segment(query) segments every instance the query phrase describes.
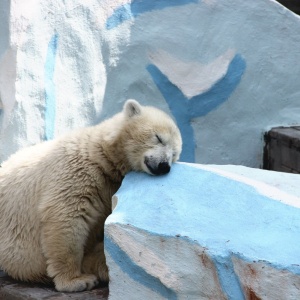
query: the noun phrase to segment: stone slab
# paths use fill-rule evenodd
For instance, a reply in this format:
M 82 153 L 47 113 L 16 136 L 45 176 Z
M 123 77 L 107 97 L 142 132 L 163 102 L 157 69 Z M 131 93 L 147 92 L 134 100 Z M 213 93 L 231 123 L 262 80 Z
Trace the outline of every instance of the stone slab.
M 168 176 L 156 177 L 131 172 L 126 178 L 113 200 L 114 211 L 107 220 L 105 226 L 105 251 L 110 273 L 110 300 L 129 299 L 240 299 L 293 300 L 300 299 L 300 191 L 298 175 L 281 173 L 238 166 L 227 166 L 184 164 L 175 164 Z

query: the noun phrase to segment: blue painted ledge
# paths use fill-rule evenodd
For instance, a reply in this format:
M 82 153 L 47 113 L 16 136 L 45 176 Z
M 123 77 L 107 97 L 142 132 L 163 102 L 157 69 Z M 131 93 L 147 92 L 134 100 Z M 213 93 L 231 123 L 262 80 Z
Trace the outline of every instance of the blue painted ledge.
M 118 199 L 118 203 L 111 216 L 107 219 L 105 229 L 105 249 L 110 272 L 110 299 L 121 299 L 116 291 L 122 289 L 124 297 L 128 289 L 132 295 L 136 292 L 140 297 L 156 299 L 183 299 L 188 296 L 192 299 L 205 299 L 211 297 L 215 299 L 249 299 L 250 295 L 267 299 L 272 299 L 271 293 L 288 293 L 285 299 L 300 299 L 300 188 L 292 192 L 274 187 L 285 182 L 294 182 L 299 179 L 298 175 L 286 174 L 254 169 L 232 166 L 229 171 L 221 168 L 191 164 L 175 164 L 167 176 L 155 177 L 140 173 L 131 173 L 126 176 L 120 189 L 114 199 Z M 256 281 L 250 276 L 254 271 L 256 275 Z M 269 293 L 269 298 L 262 297 L 265 293 Z M 264 182 L 273 182 L 274 186 L 268 185 Z M 274 284 L 271 292 L 270 279 Z M 285 285 L 280 285 L 284 277 Z M 277 290 L 286 288 L 288 291 Z

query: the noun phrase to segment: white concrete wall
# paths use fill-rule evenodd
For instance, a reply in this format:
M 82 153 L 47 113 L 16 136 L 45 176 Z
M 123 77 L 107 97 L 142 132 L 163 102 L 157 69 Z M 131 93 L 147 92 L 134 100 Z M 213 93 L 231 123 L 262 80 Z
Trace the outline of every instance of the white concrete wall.
M 0 94 L 1 102 L 0 125 L 0 162 L 20 148 L 53 138 L 74 128 L 94 124 L 118 111 L 127 98 L 136 98 L 143 103 L 157 106 L 173 115 L 182 131 L 184 146 L 181 160 L 200 163 L 237 164 L 259 168 L 262 162 L 263 132 L 272 126 L 299 124 L 300 96 L 298 80 L 300 73 L 299 31 L 300 27 L 300 18 L 273 0 L 180 0 L 176 1 L 166 0 L 83 0 L 69 1 L 49 0 L 2 0 L 0 4 Z

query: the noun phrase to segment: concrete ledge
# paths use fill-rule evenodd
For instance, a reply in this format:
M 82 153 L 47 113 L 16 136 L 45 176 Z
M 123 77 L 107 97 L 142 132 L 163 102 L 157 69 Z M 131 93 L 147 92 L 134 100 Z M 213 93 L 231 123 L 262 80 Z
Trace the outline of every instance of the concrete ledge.
M 236 166 L 220 166 L 188 164 L 175 164 L 168 175 L 157 177 L 139 173 L 131 173 L 126 176 L 119 191 L 113 200 L 114 210 L 105 222 L 105 252 L 110 274 L 110 300 L 134 299 L 187 299 L 198 300 L 203 299 L 234 300 L 239 299 L 282 300 L 293 300 L 300 299 L 300 265 L 299 261 L 300 245 L 300 198 L 299 175 L 275 172 Z
M 0 299 L 3 300 L 53 300 L 67 300 L 71 299 L 78 300 L 108 300 L 108 287 L 101 286 L 91 291 L 87 291 L 75 293 L 64 293 L 58 292 L 52 287 L 40 284 L 33 284 L 21 282 L 14 280 L 6 275 L 3 271 L 0 270 Z

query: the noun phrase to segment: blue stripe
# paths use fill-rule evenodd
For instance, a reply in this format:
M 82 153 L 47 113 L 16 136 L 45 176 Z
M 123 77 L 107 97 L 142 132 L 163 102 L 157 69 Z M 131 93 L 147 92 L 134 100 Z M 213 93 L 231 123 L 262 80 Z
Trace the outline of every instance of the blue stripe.
M 116 244 L 106 235 L 105 236 L 104 240 L 105 244 L 105 249 L 109 254 L 114 261 L 122 270 L 122 271 L 128 275 L 134 280 L 164 297 L 171 300 L 176 300 L 177 296 L 175 292 L 163 285 L 161 281 L 157 278 L 149 274 L 142 268 L 134 263 L 128 255 Z
M 233 264 L 230 256 L 223 257 L 219 256 L 213 256 L 212 254 L 212 259 L 214 262 L 218 275 L 219 281 L 223 291 L 226 295 L 229 300 L 243 300 L 245 299 L 242 287 L 238 277 L 235 272 Z
M 180 161 L 191 162 L 195 162 L 195 150 L 196 146 L 193 129 L 191 125 L 191 119 L 198 117 L 202 117 L 218 107 L 227 100 L 238 85 L 246 68 L 246 62 L 238 53 L 230 63 L 226 75 L 219 81 L 208 91 L 202 94 L 197 95 L 190 99 L 184 96 L 180 89 L 171 82 L 155 65 L 151 64 L 147 66 L 147 69 L 155 83 L 164 97 L 171 111 L 175 118 L 182 135 L 183 143 L 182 153 L 180 157 Z
M 211 111 L 218 107 L 227 100 L 238 85 L 244 72 L 246 67 L 246 63 L 244 59 L 238 53 L 233 59 L 229 65 L 226 75 L 220 80 L 208 91 L 202 94 L 195 96 L 188 101 L 189 106 L 190 118 L 193 118 L 207 115 Z
M 55 60 L 57 52 L 57 48 L 58 34 L 54 34 L 51 39 L 48 45 L 48 49 L 47 53 L 45 66 L 44 70 L 45 74 L 45 140 L 49 140 L 53 139 L 54 135 L 55 121 L 56 109 L 55 90 L 55 86 L 53 81 L 55 66 Z
M 172 6 L 180 6 L 185 5 L 191 3 L 198 3 L 198 0 L 175 0 L 177 1 L 171 0 L 134 0 L 130 3 L 128 3 L 117 8 L 111 16 L 107 19 L 106 24 L 106 29 L 112 29 L 118 26 L 127 20 L 132 19 L 136 17 L 141 14 L 151 11 L 156 10 L 160 10 Z
M 107 19 L 106 26 L 107 29 L 112 29 L 116 27 L 125 21 L 128 20 L 132 19 L 133 17 L 131 10 L 130 3 L 128 3 L 117 8 L 111 16 Z
M 169 80 L 155 65 L 151 64 L 146 67 L 148 71 L 151 75 L 153 80 L 157 86 L 164 97 L 176 121 L 182 136 L 183 143 L 182 148 L 182 152 L 180 157 L 180 161 L 191 162 L 195 162 L 195 150 L 196 144 L 194 138 L 194 132 L 190 122 L 190 117 L 188 104 L 187 100 L 181 91 L 173 84 Z

